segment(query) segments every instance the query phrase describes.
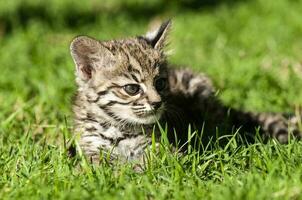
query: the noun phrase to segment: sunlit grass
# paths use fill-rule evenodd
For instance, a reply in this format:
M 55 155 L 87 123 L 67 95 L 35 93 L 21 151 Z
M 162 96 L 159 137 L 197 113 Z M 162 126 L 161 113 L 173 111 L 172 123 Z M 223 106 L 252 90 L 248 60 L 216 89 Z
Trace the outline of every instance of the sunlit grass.
M 123 3 L 112 1 L 94 7 L 96 1 L 88 1 L 84 4 L 67 1 L 52 1 L 48 4 L 38 1 L 0 1 L 0 160 L 0 199 L 244 199 L 301 199 L 302 178 L 302 146 L 300 141 L 292 140 L 288 145 L 281 145 L 272 139 L 265 144 L 260 141 L 248 145 L 240 135 L 240 130 L 230 133 L 226 145 L 219 144 L 219 140 L 197 146 L 198 151 L 194 147 L 195 141 L 189 140 L 184 153 L 176 153 L 168 143 L 163 130 L 160 148 L 149 149 L 145 172 L 135 173 L 130 165 L 117 165 L 113 167 L 104 161 L 98 166 L 90 166 L 80 153 L 73 158 L 68 157 L 68 145 L 76 142 L 72 133 L 71 99 L 75 90 L 74 75 L 74 68 L 69 52 L 69 42 L 77 35 L 85 34 L 101 39 L 118 38 L 146 33 L 149 21 L 173 17 L 174 22 L 169 47 L 174 53 L 170 58 L 171 62 L 189 66 L 197 71 L 208 73 L 219 90 L 219 97 L 228 105 L 247 110 L 293 112 L 296 105 L 301 105 L 302 99 L 301 85 L 302 67 L 302 25 L 301 21 L 302 11 L 301 1 L 272 0 L 262 1 L 243 1 L 198 8 L 190 8 L 182 2 L 162 7 L 162 1 L 151 1 L 147 4 L 130 0 Z M 29 10 L 27 15 L 20 15 L 20 9 L 30 9 L 38 5 L 46 11 L 38 15 Z M 188 138 L 194 134 L 188 130 Z M 22 21 L 23 16 L 29 17 Z

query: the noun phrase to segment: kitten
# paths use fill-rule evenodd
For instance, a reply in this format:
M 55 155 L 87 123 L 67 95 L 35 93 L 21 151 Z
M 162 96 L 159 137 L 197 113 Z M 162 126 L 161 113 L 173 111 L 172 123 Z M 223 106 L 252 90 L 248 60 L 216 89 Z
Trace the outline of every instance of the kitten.
M 169 31 L 171 27 L 171 21 L 166 21 L 157 30 L 144 36 L 133 37 L 125 39 L 105 41 L 99 41 L 86 36 L 80 36 L 74 39 L 71 44 L 71 54 L 76 66 L 76 81 L 78 88 L 73 108 L 75 125 L 75 132 L 81 134 L 80 147 L 89 158 L 96 162 L 100 161 L 100 155 L 109 153 L 111 159 L 120 159 L 124 161 L 142 161 L 145 150 L 151 143 L 151 134 L 154 126 L 158 120 L 163 124 L 167 123 L 170 129 L 169 133 L 173 135 L 175 130 L 180 141 L 186 142 L 187 130 L 189 123 L 197 130 L 203 128 L 205 133 L 215 133 L 217 127 L 222 131 L 230 131 L 233 127 L 241 128 L 240 132 L 254 133 L 257 126 L 266 135 L 274 137 L 283 143 L 287 142 L 289 132 L 299 138 L 301 136 L 294 118 L 290 121 L 280 114 L 246 112 L 226 107 L 215 97 L 215 90 L 209 78 L 203 74 L 195 74 L 187 69 L 177 69 L 170 66 L 167 62 L 167 58 L 164 49 Z

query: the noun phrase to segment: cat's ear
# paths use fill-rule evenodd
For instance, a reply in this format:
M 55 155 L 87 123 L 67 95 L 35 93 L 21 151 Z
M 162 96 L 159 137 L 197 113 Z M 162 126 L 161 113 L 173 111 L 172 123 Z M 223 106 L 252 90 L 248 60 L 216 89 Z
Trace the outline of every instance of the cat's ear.
M 160 27 L 155 30 L 151 32 L 148 32 L 145 37 L 146 39 L 151 45 L 154 49 L 161 50 L 165 47 L 166 43 L 167 37 L 170 31 L 172 23 L 171 20 L 168 20 L 163 23 L 162 23 Z
M 78 36 L 71 42 L 70 49 L 72 57 L 76 65 L 77 74 L 82 80 L 86 81 L 90 79 L 96 70 L 101 68 L 104 64 L 108 63 L 112 56 L 110 51 L 103 46 L 100 41 L 94 39 L 86 36 Z

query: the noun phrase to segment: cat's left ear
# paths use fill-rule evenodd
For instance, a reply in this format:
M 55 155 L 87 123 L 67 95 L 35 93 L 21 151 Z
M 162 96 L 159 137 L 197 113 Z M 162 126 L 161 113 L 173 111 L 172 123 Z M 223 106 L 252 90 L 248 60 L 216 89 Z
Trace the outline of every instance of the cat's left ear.
M 162 23 L 160 27 L 155 30 L 151 32 L 148 32 L 145 37 L 148 42 L 150 43 L 153 48 L 159 50 L 163 50 L 163 49 L 166 45 L 166 43 L 167 37 L 170 31 L 172 23 L 171 20 L 168 20 L 163 23 Z

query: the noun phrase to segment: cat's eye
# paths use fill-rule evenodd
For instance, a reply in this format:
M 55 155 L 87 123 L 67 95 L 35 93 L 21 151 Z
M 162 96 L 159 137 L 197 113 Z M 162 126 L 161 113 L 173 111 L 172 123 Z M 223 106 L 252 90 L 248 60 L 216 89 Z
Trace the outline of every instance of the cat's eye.
M 155 87 L 157 91 L 161 91 L 165 89 L 167 85 L 167 79 L 165 78 L 160 78 L 156 80 L 155 83 Z
M 133 96 L 139 93 L 140 91 L 140 86 L 137 84 L 128 84 L 123 87 L 123 88 L 128 94 Z

